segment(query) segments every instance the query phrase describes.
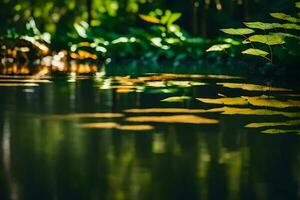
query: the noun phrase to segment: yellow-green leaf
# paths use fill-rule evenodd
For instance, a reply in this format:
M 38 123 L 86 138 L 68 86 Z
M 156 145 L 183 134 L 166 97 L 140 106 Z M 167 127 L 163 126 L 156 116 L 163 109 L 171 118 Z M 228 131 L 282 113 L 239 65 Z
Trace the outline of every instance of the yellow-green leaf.
M 276 23 L 272 23 L 256 22 L 247 22 L 243 23 L 248 27 L 251 28 L 265 30 L 278 28 L 282 28 L 282 24 Z
M 300 37 L 289 33 L 276 32 L 278 33 L 269 33 L 272 35 L 278 35 L 279 37 L 286 38 L 286 37 L 293 38 L 300 40 Z
M 180 18 L 182 14 L 180 13 L 173 13 L 170 17 L 168 21 L 168 24 L 171 25 L 172 24 Z
M 293 17 L 290 15 L 283 13 L 270 13 L 271 16 L 275 18 L 284 20 L 295 23 L 298 23 L 300 20 L 294 17 Z
M 246 50 L 241 53 L 251 55 L 258 56 L 262 56 L 264 57 L 269 54 L 268 52 L 258 49 L 250 48 Z
M 263 43 L 269 45 L 273 45 L 284 44 L 285 42 L 282 37 L 278 36 L 280 35 L 276 35 L 272 34 L 274 35 L 254 35 L 250 36 L 247 40 L 251 41 L 252 42 L 256 42 Z M 252 52 L 256 54 L 252 54 L 253 55 L 258 55 L 253 51 L 249 51 L 252 53 Z
M 245 35 L 250 34 L 255 32 L 254 30 L 246 28 L 235 28 L 237 29 L 231 28 L 227 28 L 229 29 L 219 29 L 223 32 L 231 35 Z
M 287 24 L 283 24 L 283 27 L 287 29 L 291 29 L 300 30 L 300 26 L 298 24 L 290 23 L 285 23 Z
M 210 47 L 210 48 L 206 50 L 206 52 L 217 51 L 224 51 L 226 49 L 231 47 L 231 45 L 229 44 L 216 44 L 218 45 L 214 45 Z
M 295 5 L 295 7 L 300 8 L 300 2 L 296 2 Z

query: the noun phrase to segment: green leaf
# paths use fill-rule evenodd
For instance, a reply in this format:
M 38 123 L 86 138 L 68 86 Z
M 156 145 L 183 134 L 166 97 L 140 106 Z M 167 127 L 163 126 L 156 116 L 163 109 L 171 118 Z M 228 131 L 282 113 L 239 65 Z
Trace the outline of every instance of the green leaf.
M 273 33 L 272 32 L 269 34 L 274 35 L 276 35 L 283 38 L 289 37 L 290 38 L 294 38 L 300 40 L 300 37 L 289 33 L 281 33 L 283 32 Z
M 160 23 L 160 20 L 157 18 L 151 16 L 140 14 L 139 13 L 139 17 L 143 20 L 150 23 Z
M 160 101 L 167 102 L 185 102 L 183 101 L 188 100 L 192 97 L 186 96 L 173 96 L 175 97 L 170 97 L 162 100 Z
M 272 34 L 274 35 L 254 35 L 250 36 L 247 40 L 251 41 L 252 42 L 256 42 L 263 43 L 269 45 L 273 45 L 284 44 L 285 42 L 282 37 L 278 36 L 280 35 L 276 35 Z
M 254 55 L 255 56 L 260 56 L 264 57 L 269 54 L 268 52 L 258 49 L 250 48 L 242 52 L 242 54 Z
M 216 44 L 218 45 L 214 45 L 210 47 L 210 48 L 206 50 L 206 52 L 217 51 L 224 51 L 226 49 L 231 47 L 231 45 L 229 44 Z
M 265 30 L 278 28 L 282 28 L 282 24 L 276 23 L 271 23 L 255 22 L 247 22 L 243 23 L 248 27 L 251 28 Z
M 182 14 L 180 13 L 173 13 L 170 17 L 168 21 L 168 25 L 171 25 L 172 24 L 180 18 Z
M 280 19 L 295 23 L 298 23 L 300 20 L 294 17 L 293 17 L 290 15 L 283 13 L 270 13 L 270 15 L 274 18 Z
M 87 37 L 86 28 L 81 25 L 82 24 L 74 23 L 74 27 L 76 31 L 80 37 L 85 38 Z
M 167 24 L 167 23 L 169 20 L 172 14 L 173 13 L 169 10 L 167 10 L 166 9 L 165 14 L 166 15 L 162 16 L 161 21 L 162 24 Z
M 287 24 L 283 24 L 283 27 L 287 29 L 291 29 L 300 30 L 300 26 L 298 24 L 290 23 L 285 23 Z
M 223 32 L 231 35 L 245 35 L 250 34 L 255 32 L 254 30 L 246 28 L 239 28 L 235 29 L 233 28 L 230 28 L 226 29 L 219 29 Z
M 300 2 L 296 2 L 295 5 L 296 8 L 300 8 Z

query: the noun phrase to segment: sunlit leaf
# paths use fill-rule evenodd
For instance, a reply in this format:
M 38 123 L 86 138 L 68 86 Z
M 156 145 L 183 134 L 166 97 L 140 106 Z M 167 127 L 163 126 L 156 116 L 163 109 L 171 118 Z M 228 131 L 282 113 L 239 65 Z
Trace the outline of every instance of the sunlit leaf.
M 292 121 L 280 122 L 269 122 L 255 123 L 251 123 L 246 125 L 245 127 L 250 128 L 258 128 L 265 127 L 282 126 L 293 126 L 300 125 L 300 120 L 290 120 Z
M 254 35 L 250 36 L 247 40 L 251 41 L 252 42 L 257 42 L 269 45 L 273 45 L 284 44 L 285 42 L 282 37 L 278 36 L 280 35 L 276 35 L 272 34 L 274 35 Z M 255 54 L 250 54 L 253 55 Z
M 81 25 L 82 24 L 74 23 L 74 27 L 80 37 L 85 38 L 87 37 L 86 28 Z
M 130 117 L 126 118 L 126 121 L 135 122 L 145 122 L 164 123 L 175 123 L 194 124 L 216 124 L 220 122 L 218 120 L 205 118 L 193 115 L 174 115 L 172 116 L 140 116 Z
M 139 13 L 139 17 L 143 20 L 147 22 L 154 23 L 160 23 L 160 20 L 157 18 L 151 16 L 140 14 Z
M 244 23 L 247 27 L 251 28 L 265 30 L 278 28 L 282 28 L 283 26 L 282 24 L 276 23 L 272 23 L 256 22 L 246 22 Z
M 300 8 L 300 2 L 296 2 L 295 5 L 295 7 Z
M 154 46 L 160 47 L 161 49 L 168 50 L 170 47 L 166 45 L 163 45 L 162 43 L 162 39 L 159 37 L 153 37 L 155 38 L 151 38 L 150 40 Z
M 163 24 L 167 24 L 167 23 L 169 20 L 172 14 L 173 13 L 169 10 L 166 10 L 165 13 L 161 18 L 161 23 Z
M 274 35 L 278 35 L 279 37 L 286 38 L 286 37 L 293 38 L 300 40 L 300 37 L 289 33 L 284 33 L 280 32 L 274 33 L 273 32 L 269 34 Z
M 292 90 L 284 88 L 279 88 L 270 86 L 258 85 L 254 84 L 240 83 L 217 83 L 218 85 L 222 85 L 224 87 L 235 89 L 241 89 L 251 91 L 292 91 Z
M 224 51 L 226 49 L 231 47 L 231 45 L 229 44 L 216 44 L 218 45 L 214 45 L 210 47 L 210 48 L 206 50 L 206 52 L 217 51 Z
M 180 18 L 182 14 L 180 13 L 173 13 L 170 17 L 168 21 L 168 24 L 172 24 Z
M 249 34 L 254 33 L 254 30 L 246 28 L 235 28 L 237 29 L 231 28 L 227 28 L 229 29 L 219 29 L 223 32 L 231 35 L 245 35 Z
M 275 18 L 284 20 L 295 23 L 298 23 L 300 20 L 294 17 L 293 17 L 290 15 L 283 13 L 270 13 L 271 16 Z
M 171 97 L 161 100 L 163 102 L 183 102 L 192 98 L 188 96 L 174 96 L 176 97 Z
M 260 56 L 264 57 L 269 54 L 268 52 L 258 49 L 250 48 L 244 51 L 242 51 L 242 54 L 254 55 L 255 56 Z
M 267 129 L 269 130 L 265 130 L 260 133 L 273 134 L 282 134 L 291 133 L 295 133 L 300 134 L 300 130 L 299 129 L 297 130 L 288 130 L 274 129 Z
M 49 47 L 46 45 L 37 40 L 35 37 L 25 36 L 21 36 L 21 39 L 25 40 L 29 42 L 33 45 L 35 46 L 43 52 L 46 53 L 49 51 Z
M 287 23 L 282 25 L 284 26 L 283 27 L 287 29 L 291 29 L 300 30 L 300 25 L 292 23 Z

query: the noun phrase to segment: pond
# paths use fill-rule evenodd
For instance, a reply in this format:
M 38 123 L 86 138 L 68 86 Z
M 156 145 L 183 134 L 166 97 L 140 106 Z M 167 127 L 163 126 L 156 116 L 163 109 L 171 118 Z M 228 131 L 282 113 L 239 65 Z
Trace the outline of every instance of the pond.
M 298 199 L 300 195 L 300 108 L 300 94 L 295 85 L 290 86 L 284 83 L 275 86 L 243 77 L 223 74 L 150 74 L 129 76 L 123 75 L 111 75 L 99 72 L 90 76 L 77 75 L 73 73 L 69 76 L 56 78 L 44 76 L 0 76 L 0 199 L 48 200 L 53 199 L 72 200 L 81 199 L 141 200 L 148 199 L 162 200 L 169 199 L 187 200 L 206 199 L 252 200 L 257 199 Z

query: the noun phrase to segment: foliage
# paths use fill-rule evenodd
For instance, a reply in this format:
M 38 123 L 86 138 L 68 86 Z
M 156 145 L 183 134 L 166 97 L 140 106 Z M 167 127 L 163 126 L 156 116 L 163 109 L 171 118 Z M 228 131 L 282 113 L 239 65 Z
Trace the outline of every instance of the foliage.
M 227 34 L 232 35 L 236 35 L 241 36 L 245 39 L 241 43 L 245 45 L 249 44 L 252 47 L 245 50 L 242 50 L 242 54 L 245 54 L 262 57 L 266 59 L 272 64 L 274 60 L 274 52 L 272 46 L 279 47 L 282 51 L 279 52 L 285 51 L 285 55 L 292 56 L 297 56 L 299 47 L 299 36 L 300 25 L 298 24 L 300 20 L 299 16 L 293 16 L 288 14 L 282 13 L 269 13 L 273 18 L 280 19 L 282 22 L 285 21 L 289 23 L 278 23 L 254 22 L 244 22 L 244 25 L 248 28 L 233 28 L 221 29 L 221 31 Z M 206 50 L 207 52 L 216 51 L 225 51 L 225 49 L 231 47 L 227 44 L 219 44 L 213 46 Z M 294 5 L 299 8 L 300 1 Z M 297 46 L 295 51 L 294 47 L 295 43 Z M 261 30 L 263 34 L 259 33 Z M 261 44 L 266 46 L 259 45 Z
M 98 27 L 90 26 L 86 21 L 81 21 L 73 24 L 73 29 L 67 33 L 57 36 L 55 34 L 51 41 L 46 38 L 50 34 L 41 34 L 41 31 L 35 26 L 23 32 L 14 34 L 15 41 L 26 40 L 36 46 L 43 52 L 42 44 L 47 44 L 48 49 L 47 54 L 41 54 L 44 55 L 50 54 L 53 56 L 63 51 L 68 60 L 72 59 L 93 62 L 103 62 L 106 60 L 135 59 L 147 62 L 155 62 L 161 60 L 173 60 L 176 66 L 183 60 L 198 60 L 204 53 L 203 49 L 208 46 L 207 41 L 201 38 L 196 38 L 190 37 L 187 33 L 183 31 L 181 27 L 175 23 L 180 17 L 181 13 L 173 13 L 169 10 L 163 11 L 156 9 L 155 13 L 165 13 L 158 18 L 152 17 L 153 11 L 146 15 L 139 14 L 141 23 L 145 21 L 147 26 L 149 21 L 151 26 L 149 29 L 131 27 L 127 33 L 120 34 L 107 32 Z M 11 35 L 7 34 L 2 38 L 6 49 L 8 45 L 7 42 Z M 42 57 L 36 56 L 26 60 L 42 59 Z M 35 20 L 31 19 L 28 24 L 35 24 Z M 15 43 L 10 46 L 14 47 L 17 46 Z M 12 56 L 17 60 L 19 56 Z M 9 57 L 9 55 L 4 55 L 1 57 Z M 155 19 L 159 20 L 156 24 Z M 32 47 L 28 46 L 29 50 Z

